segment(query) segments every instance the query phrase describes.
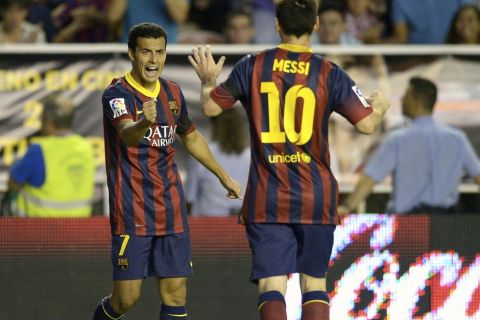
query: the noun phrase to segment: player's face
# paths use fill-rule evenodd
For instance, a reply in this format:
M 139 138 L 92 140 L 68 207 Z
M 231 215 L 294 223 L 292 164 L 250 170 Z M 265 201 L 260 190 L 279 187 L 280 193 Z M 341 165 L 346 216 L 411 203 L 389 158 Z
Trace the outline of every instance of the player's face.
M 129 48 L 129 57 L 132 62 L 132 75 L 139 84 L 148 89 L 152 89 L 155 85 L 163 70 L 166 58 L 166 44 L 164 38 L 137 38 L 137 45 L 134 51 Z

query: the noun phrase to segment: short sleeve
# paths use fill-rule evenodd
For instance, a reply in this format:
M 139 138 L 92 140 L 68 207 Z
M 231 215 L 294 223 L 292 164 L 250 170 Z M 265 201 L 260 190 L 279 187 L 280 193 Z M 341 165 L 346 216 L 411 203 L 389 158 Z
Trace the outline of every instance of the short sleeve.
M 335 66 L 330 73 L 328 77 L 329 103 L 334 111 L 340 114 L 344 117 L 351 123 L 354 125 L 361 120 L 373 112 L 373 110 L 362 94 L 360 90 L 355 83 L 346 72 L 337 66 Z
M 234 67 L 228 77 L 227 80 L 210 92 L 210 96 L 222 109 L 227 109 L 233 106 L 237 100 L 245 102 L 249 94 L 254 57 L 251 55 L 247 55 L 240 60 Z
M 186 104 L 184 96 L 180 88 L 178 88 L 180 97 L 181 104 L 180 113 L 179 119 L 178 119 L 176 132 L 180 135 L 184 135 L 193 132 L 196 128 L 195 124 L 194 123 L 189 116 L 188 110 Z
M 20 159 L 14 163 L 10 171 L 10 175 L 11 179 L 17 183 L 22 184 L 28 184 L 34 187 L 41 187 L 45 181 L 45 164 L 42 152 L 40 145 L 36 144 L 31 144 L 28 149 L 26 153 L 23 158 Z
M 135 111 L 135 106 L 132 95 L 127 92 L 127 91 L 119 89 L 117 86 L 110 86 L 104 93 L 102 97 L 103 112 L 105 117 L 111 124 L 115 126 L 120 120 L 127 119 L 133 119 L 132 115 Z
M 381 182 L 388 174 L 392 173 L 395 167 L 396 157 L 396 153 L 395 140 L 392 136 L 388 136 L 374 153 L 366 165 L 364 170 L 364 174 L 370 177 L 376 182 Z

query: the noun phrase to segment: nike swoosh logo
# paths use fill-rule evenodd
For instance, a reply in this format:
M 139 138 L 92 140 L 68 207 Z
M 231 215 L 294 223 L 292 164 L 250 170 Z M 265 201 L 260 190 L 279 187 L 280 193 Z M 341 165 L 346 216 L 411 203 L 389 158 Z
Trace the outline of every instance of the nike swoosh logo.
M 137 116 L 138 114 L 142 114 L 144 112 L 141 110 L 137 110 L 136 112 Z
M 146 225 L 142 224 L 135 224 L 135 227 L 143 227 Z

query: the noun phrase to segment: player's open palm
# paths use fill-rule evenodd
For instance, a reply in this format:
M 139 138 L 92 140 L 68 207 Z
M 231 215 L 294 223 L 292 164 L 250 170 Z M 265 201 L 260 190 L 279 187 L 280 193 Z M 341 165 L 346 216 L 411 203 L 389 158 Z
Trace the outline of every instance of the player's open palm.
M 156 117 L 157 113 L 156 106 L 156 100 L 151 100 L 144 103 L 143 102 L 142 109 L 144 117 L 148 122 L 152 124 L 156 122 Z
M 214 85 L 217 78 L 223 67 L 225 60 L 225 56 L 222 56 L 216 63 L 213 57 L 210 47 L 207 44 L 206 48 L 200 47 L 192 49 L 192 55 L 188 55 L 188 59 L 203 84 L 210 84 Z

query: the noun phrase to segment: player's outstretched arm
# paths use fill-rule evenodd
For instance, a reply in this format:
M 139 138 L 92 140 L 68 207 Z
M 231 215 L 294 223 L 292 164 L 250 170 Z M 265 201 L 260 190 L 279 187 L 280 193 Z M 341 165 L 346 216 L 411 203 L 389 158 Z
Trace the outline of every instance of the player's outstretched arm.
M 227 191 L 227 197 L 234 199 L 241 197 L 241 189 L 239 183 L 229 176 L 213 156 L 207 143 L 204 138 L 198 130 L 196 130 L 188 134 L 180 136 L 187 151 L 198 161 L 215 175 L 216 175 L 220 182 Z
M 201 47 L 192 49 L 192 55 L 188 55 L 188 59 L 195 71 L 201 82 L 201 101 L 203 113 L 207 116 L 215 116 L 221 113 L 224 110 L 210 98 L 210 92 L 215 88 L 217 79 L 223 67 L 226 58 L 223 55 L 216 63 L 213 57 L 210 47 L 208 44 L 205 48 Z
M 384 115 L 389 108 L 390 107 L 390 103 L 384 93 L 375 90 L 367 100 L 370 104 L 374 111 L 369 115 L 355 124 L 356 131 L 366 134 L 372 134 L 382 122 Z

